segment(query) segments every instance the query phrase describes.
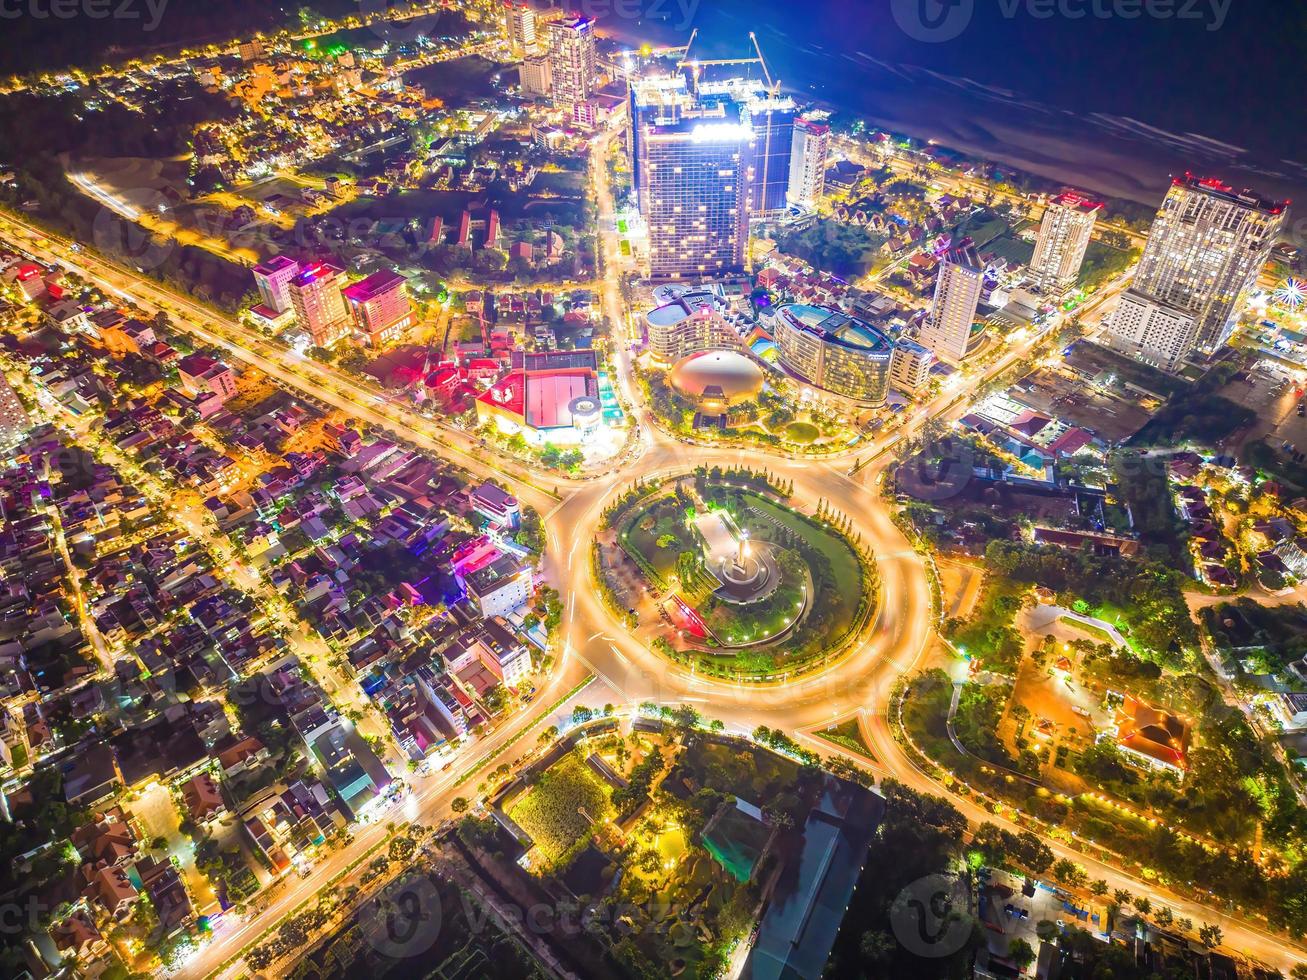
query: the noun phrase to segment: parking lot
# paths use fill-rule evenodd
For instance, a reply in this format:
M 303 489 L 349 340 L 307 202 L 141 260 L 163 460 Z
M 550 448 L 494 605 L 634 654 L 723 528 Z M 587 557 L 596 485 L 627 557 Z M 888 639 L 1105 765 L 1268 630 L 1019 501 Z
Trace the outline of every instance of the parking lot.
M 1222 389 L 1219 394 L 1254 411 L 1258 417 L 1250 428 L 1236 437 L 1243 444 L 1265 437 L 1275 450 L 1289 453 L 1302 452 L 1307 460 L 1307 406 L 1301 415 L 1298 410 L 1303 406 L 1304 383 L 1299 380 L 1301 373 L 1265 358 L 1242 378 L 1233 380 Z M 1283 448 L 1286 441 L 1291 449 Z

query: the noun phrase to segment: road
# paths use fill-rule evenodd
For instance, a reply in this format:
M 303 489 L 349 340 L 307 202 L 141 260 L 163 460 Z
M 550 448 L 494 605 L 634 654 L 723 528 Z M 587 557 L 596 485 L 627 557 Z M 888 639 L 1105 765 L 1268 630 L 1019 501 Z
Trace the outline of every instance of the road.
M 927 564 L 897 529 L 876 487 L 891 457 L 885 450 L 931 419 L 953 417 L 967 410 L 967 391 L 1028 356 L 1044 338 L 1036 334 L 1008 347 L 982 373 L 960 376 L 961 382 L 910 416 L 900 432 L 823 461 L 679 442 L 646 421 L 620 472 L 560 481 L 554 494 L 510 461 L 485 457 L 418 413 L 395 406 L 374 407 L 372 394 L 312 362 L 299 360 L 163 288 L 62 244 L 37 245 L 47 235 L 0 217 L 0 231 L 16 236 L 28 250 L 75 267 L 85 276 L 149 309 L 164 309 L 184 318 L 178 326 L 301 392 L 392 433 L 479 476 L 496 476 L 542 513 L 548 546 L 541 573 L 564 597 L 558 662 L 539 693 L 537 704 L 551 704 L 588 672 L 610 689 L 600 701 L 689 703 L 745 734 L 761 724 L 790 731 L 813 729 L 854 713 L 861 716 L 882 770 L 914 788 L 948 797 L 973 823 L 990 820 L 1024 830 L 920 769 L 889 729 L 888 709 L 894 684 L 917 666 L 934 636 Z M 870 633 L 842 661 L 793 683 L 758 685 L 710 680 L 667 662 L 641 646 L 606 612 L 589 577 L 592 535 L 608 502 L 632 481 L 686 472 L 697 466 L 765 466 L 783 480 L 793 480 L 797 502 L 822 500 L 850 517 L 853 529 L 874 551 L 882 580 L 882 604 Z M 265 909 L 242 921 L 221 923 L 212 939 L 178 974 L 189 978 L 210 975 L 387 836 L 382 821 L 356 829 L 354 841 L 323 860 L 310 880 L 288 879 Z M 1228 944 L 1285 970 L 1297 960 L 1297 951 L 1253 926 L 1146 884 L 1054 839 L 1047 840 L 1057 855 L 1074 857 L 1094 876 L 1152 899 L 1195 921 L 1220 923 Z M 462 749 L 451 772 L 413 778 L 403 817 L 433 824 L 447 817 L 457 775 L 503 749 L 502 761 L 512 762 L 535 750 L 530 738 L 517 742 L 535 720 L 522 712 L 499 729 Z M 602 310 L 614 328 L 614 366 L 619 394 L 643 417 L 638 386 L 633 382 L 624 306 L 613 276 L 601 291 Z M 601 255 L 616 255 L 605 166 L 591 170 L 601 214 Z M 1124 284 L 1124 278 L 1096 296 L 1080 313 L 1092 322 Z M 864 464 L 850 476 L 848 464 L 858 452 Z M 608 137 L 591 149 L 601 164 Z M 221 974 L 236 975 L 238 961 Z

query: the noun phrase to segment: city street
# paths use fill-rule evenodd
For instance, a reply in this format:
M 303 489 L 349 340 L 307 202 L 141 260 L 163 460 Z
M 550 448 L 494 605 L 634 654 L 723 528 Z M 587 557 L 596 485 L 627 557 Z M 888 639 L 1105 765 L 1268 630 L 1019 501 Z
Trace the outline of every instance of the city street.
M 663 432 L 640 405 L 639 386 L 633 381 L 626 312 L 615 278 L 604 279 L 601 308 L 612 330 L 618 391 L 640 423 L 638 446 L 617 472 L 570 478 L 541 475 L 478 447 L 472 438 L 399 405 L 387 404 L 339 372 L 294 354 L 141 276 L 136 276 L 11 218 L 2 218 L 0 227 L 8 239 L 44 261 L 60 263 L 148 311 L 167 311 L 176 327 L 291 388 L 463 468 L 477 477 L 499 479 L 542 514 L 548 544 L 542 577 L 564 597 L 558 661 L 537 695 L 537 705 L 552 704 L 590 673 L 609 690 L 593 695 L 603 701 L 688 703 L 744 734 L 761 724 L 793 732 L 826 725 L 838 718 L 860 713 L 881 768 L 912 788 L 946 796 L 974 823 L 989 820 L 1019 831 L 1030 828 L 998 815 L 922 770 L 891 732 L 887 714 L 894 684 L 917 665 L 935 635 L 928 566 L 895 526 L 878 490 L 881 476 L 893 458 L 888 450 L 934 419 L 951 420 L 967 411 L 969 391 L 1030 355 L 1047 332 L 1009 346 L 980 374 L 969 375 L 911 415 L 899 430 L 824 461 L 680 442 Z M 820 499 L 852 520 L 851 531 L 873 550 L 881 576 L 881 605 L 868 636 L 846 656 L 824 670 L 791 683 L 735 684 L 712 680 L 670 664 L 635 642 L 605 609 L 590 578 L 592 539 L 605 506 L 631 482 L 687 472 L 698 466 L 761 466 L 794 483 L 794 498 L 809 505 Z M 472 794 L 474 784 L 459 787 L 458 777 L 494 755 L 511 764 L 537 748 L 533 739 L 521 737 L 548 720 L 524 711 L 498 729 L 460 750 L 448 772 L 408 778 L 412 793 L 375 822 L 355 828 L 354 841 L 322 859 L 309 879 L 290 878 L 243 920 L 219 921 L 211 940 L 179 971 L 179 976 L 239 975 L 239 955 L 284 917 L 353 867 L 391 834 L 386 824 L 409 819 L 433 826 L 448 817 L 453 797 Z M 1050 838 L 1054 853 L 1071 857 L 1114 887 L 1126 887 L 1199 922 L 1219 923 L 1229 945 L 1283 969 L 1297 960 L 1287 942 L 1213 908 L 1184 901 Z M 600 207 L 601 253 L 611 261 L 616 247 L 603 143 L 595 143 L 592 173 Z M 1108 301 L 1123 288 L 1125 277 L 1103 290 L 1078 312 L 1092 333 Z M 196 515 L 179 510 L 172 515 L 211 546 L 217 558 L 227 554 Z M 238 566 L 232 572 L 242 587 L 272 602 L 259 575 Z M 355 703 L 361 694 L 334 676 L 320 678 L 335 700 Z M 306 637 L 301 651 L 311 661 L 321 654 Z M 571 699 L 549 717 L 565 717 Z M 594 705 L 584 692 L 573 701 Z

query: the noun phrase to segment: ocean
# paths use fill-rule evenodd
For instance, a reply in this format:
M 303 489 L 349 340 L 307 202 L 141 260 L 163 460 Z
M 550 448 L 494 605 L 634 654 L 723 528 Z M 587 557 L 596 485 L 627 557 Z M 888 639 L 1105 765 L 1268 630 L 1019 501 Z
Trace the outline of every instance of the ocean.
M 1160 202 L 1172 175 L 1191 171 L 1281 199 L 1307 198 L 1307 105 L 1301 95 L 1307 76 L 1299 61 L 1307 4 L 1235 0 L 952 0 L 953 7 L 940 7 L 940 0 L 873 0 L 860 4 L 822 0 L 640 0 L 648 18 L 599 17 L 600 32 L 624 43 L 682 43 L 697 28 L 692 54 L 701 59 L 749 54 L 749 32 L 755 33 L 772 75 L 797 99 L 825 104 L 895 132 L 926 139 L 1061 183 L 1151 206 Z M 946 22 L 955 8 L 969 14 L 963 26 Z M 1153 17 L 1130 18 L 1134 9 L 1153 11 Z M 944 20 L 918 20 L 923 10 Z

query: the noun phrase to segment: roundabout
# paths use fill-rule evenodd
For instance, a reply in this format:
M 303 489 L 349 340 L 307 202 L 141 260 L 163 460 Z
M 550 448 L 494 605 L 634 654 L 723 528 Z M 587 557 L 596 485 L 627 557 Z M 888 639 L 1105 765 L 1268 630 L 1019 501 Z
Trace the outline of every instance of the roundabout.
M 828 666 L 864 637 L 876 606 L 877 576 L 871 556 L 858 547 L 850 532 L 851 520 L 819 504 L 816 514 L 806 513 L 789 494 L 790 482 L 744 468 L 703 468 L 642 484 L 605 508 L 592 565 L 597 590 L 611 615 L 630 635 L 662 657 L 707 675 L 740 681 L 767 682 Z

